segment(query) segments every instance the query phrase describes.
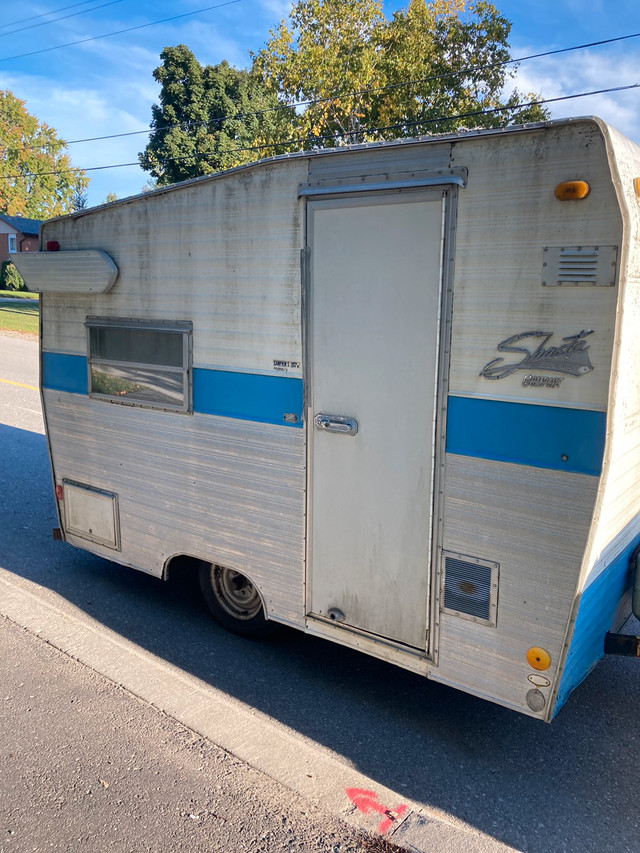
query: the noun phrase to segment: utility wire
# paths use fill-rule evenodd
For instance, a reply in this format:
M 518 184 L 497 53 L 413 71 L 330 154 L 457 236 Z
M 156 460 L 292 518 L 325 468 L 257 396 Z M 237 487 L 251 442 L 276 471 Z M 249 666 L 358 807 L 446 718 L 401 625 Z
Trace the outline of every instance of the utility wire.
M 143 24 L 112 32 L 67 43 L 7 57 L 0 58 L 0 62 L 23 58 L 56 50 L 60 49 L 64 47 L 74 46 L 97 40 L 138 30 L 159 24 L 166 23 L 192 16 L 240 2 L 242 0 L 227 0 L 212 6 L 160 20 Z
M 126 137 L 170 130 L 182 127 L 187 129 L 220 123 L 226 120 L 244 119 L 286 109 L 292 109 L 317 105 L 339 99 L 394 90 L 440 79 L 485 71 L 512 64 L 517 64 L 530 60 L 589 48 L 640 37 L 640 32 L 588 43 L 532 54 L 482 66 L 474 66 L 464 69 L 436 74 L 378 87 L 365 88 L 357 91 L 336 93 L 330 96 L 285 104 L 250 112 L 241 112 L 198 121 L 186 121 L 147 129 L 73 140 L 64 142 L 67 146 L 71 145 Z M 38 149 L 38 144 L 21 148 L 6 149 L 8 151 L 16 151 Z
M 532 107 L 590 96 L 617 92 L 640 88 L 640 82 L 629 85 L 604 89 L 547 99 L 535 100 L 510 106 L 504 106 L 439 117 L 401 122 L 391 125 L 384 126 L 364 127 L 357 130 L 340 132 L 329 135 L 318 135 L 311 137 L 283 140 L 251 146 L 241 147 L 230 149 L 224 153 L 235 153 L 304 144 L 313 145 L 319 142 L 336 141 L 343 138 L 384 132 L 394 130 L 427 125 L 433 123 L 473 118 Z M 165 162 L 175 162 L 195 158 L 204 159 L 208 157 L 217 156 L 217 152 L 213 153 L 201 154 L 196 152 L 189 155 L 161 159 L 160 165 Z M 120 164 L 125 167 L 137 164 Z M 96 167 L 101 169 L 110 167 Z
M 79 6 L 86 5 L 89 3 L 94 2 L 94 0 L 81 0 L 83 1 L 36 15 L 30 15 L 29 17 L 0 24 L 0 29 L 1 29 L 18 24 L 24 23 L 59 12 L 72 8 L 76 8 Z
M 640 88 L 640 83 L 603 89 L 546 99 L 535 100 L 510 106 L 505 106 L 440 117 L 404 122 L 392 125 L 363 128 L 356 131 L 340 132 L 332 135 L 296 138 L 231 149 L 224 153 L 236 153 L 305 144 L 313 146 L 319 142 L 334 141 L 358 134 L 369 134 L 410 127 L 422 126 L 437 122 L 472 118 L 536 106 L 603 94 L 607 94 Z M 31 178 L 72 173 L 77 171 L 86 172 L 128 167 L 140 166 L 139 161 L 128 163 L 113 164 L 102 166 L 70 169 L 12 175 L 0 175 L 1 180 L 12 180 L 27 177 Z M 201 154 L 195 152 L 185 156 L 165 158 L 161 161 L 165 163 L 217 156 L 217 152 Z
M 109 6 L 122 2 L 122 0 L 109 0 L 111 1 L 85 10 L 75 12 L 49 20 L 24 26 L 7 32 L 0 33 L 0 38 L 4 37 L 35 28 L 40 27 L 73 17 L 79 16 Z

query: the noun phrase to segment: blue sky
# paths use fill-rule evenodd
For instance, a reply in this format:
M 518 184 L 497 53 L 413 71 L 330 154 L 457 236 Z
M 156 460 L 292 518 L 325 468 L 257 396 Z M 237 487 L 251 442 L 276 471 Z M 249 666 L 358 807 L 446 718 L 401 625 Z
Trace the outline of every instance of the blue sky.
M 290 7 L 288 0 L 236 0 L 205 12 L 216 0 L 65 0 L 24 0 L 19 4 L 3 4 L 3 20 L 0 24 L 0 89 L 8 89 L 26 102 L 27 110 L 52 126 L 67 141 L 148 129 L 151 104 L 157 100 L 158 86 L 151 76 L 164 46 L 186 43 L 202 64 L 226 60 L 240 68 L 249 65 L 249 51 L 257 51 Z M 495 5 L 512 23 L 511 46 L 514 57 L 633 34 L 640 31 L 640 2 L 636 0 L 496 0 Z M 548 99 L 601 89 L 640 83 L 640 37 L 624 41 L 521 63 L 515 83 L 519 90 L 539 92 Z M 640 143 L 640 87 L 629 91 L 564 101 L 549 105 L 554 117 L 597 114 Z M 85 168 L 135 162 L 147 139 L 143 134 L 68 146 L 73 165 Z M 122 197 L 138 193 L 150 177 L 137 166 L 90 171 L 89 204 L 100 204 L 111 191 Z M 193 12 L 197 14 L 56 50 L 45 49 Z M 385 1 L 384 8 L 387 15 L 405 4 Z

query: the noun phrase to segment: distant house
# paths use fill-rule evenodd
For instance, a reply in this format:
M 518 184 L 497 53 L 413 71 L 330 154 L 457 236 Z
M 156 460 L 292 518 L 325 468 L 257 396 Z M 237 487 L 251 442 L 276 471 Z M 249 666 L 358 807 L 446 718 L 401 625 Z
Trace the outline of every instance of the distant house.
M 16 217 L 0 214 L 0 264 L 9 259 L 9 252 L 25 252 L 38 250 L 38 234 L 41 221 L 22 217 Z

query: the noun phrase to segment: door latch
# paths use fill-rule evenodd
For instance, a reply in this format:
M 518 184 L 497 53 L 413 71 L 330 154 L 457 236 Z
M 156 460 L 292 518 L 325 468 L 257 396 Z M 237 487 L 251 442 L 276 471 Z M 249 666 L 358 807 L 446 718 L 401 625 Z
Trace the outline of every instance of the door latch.
M 356 435 L 358 431 L 358 423 L 356 419 L 351 417 L 332 415 L 319 413 L 314 416 L 314 422 L 315 428 L 321 431 L 325 431 L 352 435 Z

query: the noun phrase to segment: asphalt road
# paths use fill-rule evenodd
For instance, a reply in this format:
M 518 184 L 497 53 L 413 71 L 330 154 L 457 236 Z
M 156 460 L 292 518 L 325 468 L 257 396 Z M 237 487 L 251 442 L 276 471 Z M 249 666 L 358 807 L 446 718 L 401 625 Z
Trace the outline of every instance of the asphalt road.
M 3 487 L 3 526 L 0 541 L 0 566 L 17 577 L 42 585 L 44 595 L 53 593 L 104 627 L 195 678 L 288 727 L 380 784 L 481 833 L 485 841 L 475 841 L 466 850 L 490 851 L 492 841 L 531 853 L 558 853 L 562 851 L 638 853 L 640 846 L 637 791 L 640 778 L 640 738 L 637 725 L 640 696 L 640 661 L 607 657 L 575 692 L 550 726 L 429 681 L 353 651 L 286 629 L 262 644 L 247 642 L 216 627 L 201 605 L 194 579 L 166 584 L 51 540 L 51 528 L 56 525 L 44 437 L 38 419 L 39 395 L 28 387 L 7 384 L 37 385 L 36 345 L 14 338 L 0 338 L 0 479 Z

